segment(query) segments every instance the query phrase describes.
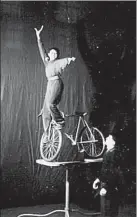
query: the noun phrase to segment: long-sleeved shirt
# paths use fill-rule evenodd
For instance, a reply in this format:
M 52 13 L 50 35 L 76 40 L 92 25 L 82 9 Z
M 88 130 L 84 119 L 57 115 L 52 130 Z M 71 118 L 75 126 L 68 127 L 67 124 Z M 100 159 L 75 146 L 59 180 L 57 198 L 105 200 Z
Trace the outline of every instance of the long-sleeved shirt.
M 62 58 L 64 59 L 59 59 L 52 61 L 47 62 L 46 65 L 45 69 L 46 75 L 47 79 L 48 78 L 58 75 L 60 76 L 65 67 L 69 64 L 68 58 Z
M 49 78 L 57 75 L 60 76 L 65 67 L 70 63 L 69 58 L 57 59 L 53 61 L 51 61 L 45 60 L 49 58 L 45 58 L 48 57 L 45 51 L 44 50 L 42 43 L 40 39 L 38 39 L 37 42 L 38 42 L 38 46 L 42 60 L 43 60 L 45 67 L 45 69 L 46 77 Z

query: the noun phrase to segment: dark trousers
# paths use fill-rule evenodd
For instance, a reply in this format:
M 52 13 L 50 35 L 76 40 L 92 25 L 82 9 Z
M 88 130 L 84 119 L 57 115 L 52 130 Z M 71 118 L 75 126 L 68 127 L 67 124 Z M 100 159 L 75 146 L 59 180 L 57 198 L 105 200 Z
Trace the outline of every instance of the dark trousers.
M 54 80 L 48 81 L 47 86 L 47 88 L 46 93 L 42 110 L 42 115 L 44 131 L 46 132 L 48 128 L 51 121 L 51 119 L 56 120 L 54 121 L 59 122 L 63 120 L 64 120 L 57 106 L 59 103 L 60 102 L 64 87 L 63 83 L 61 79 L 57 79 L 59 80 Z
M 118 192 L 112 192 L 114 193 L 110 193 L 108 197 L 108 195 L 104 196 L 101 196 L 101 217 L 116 217 L 118 216 L 119 206 L 119 196 Z

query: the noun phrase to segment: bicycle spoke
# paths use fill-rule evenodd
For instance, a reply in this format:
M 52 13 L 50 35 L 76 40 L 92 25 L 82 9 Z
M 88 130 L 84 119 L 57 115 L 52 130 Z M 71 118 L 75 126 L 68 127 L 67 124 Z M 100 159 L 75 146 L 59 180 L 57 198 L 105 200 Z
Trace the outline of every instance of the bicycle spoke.
M 91 131 L 89 128 L 84 128 L 84 129 L 81 135 L 81 141 L 78 143 L 81 143 L 83 147 L 83 148 L 88 155 L 92 157 L 97 157 L 101 155 L 104 149 L 104 138 L 102 134 L 98 129 L 93 127 L 92 129 L 91 127 Z
M 51 147 L 50 145 L 49 152 L 49 157 L 51 157 Z
M 49 131 L 48 138 L 50 139 L 46 142 L 48 143 L 44 143 L 44 138 L 45 134 L 43 134 L 40 145 L 40 151 L 41 155 L 44 160 L 49 161 L 54 160 L 57 155 L 59 152 L 61 147 L 62 141 L 62 137 L 61 132 L 57 129 L 56 129 L 53 127 L 51 127 Z
M 45 154 L 49 152 L 49 145 L 44 151 Z
M 57 148 L 56 150 L 55 146 L 52 146 L 53 151 L 56 152 Z M 57 147 L 57 146 L 56 145 L 56 147 Z
M 97 153 L 96 152 L 96 145 L 92 144 L 92 148 L 93 152 L 92 154 L 94 157 Z
M 53 140 L 52 139 L 53 143 L 58 143 L 59 142 L 59 138 L 58 140 L 53 139 L 55 140 Z
M 54 153 L 54 152 L 52 144 L 51 143 L 48 151 L 48 157 L 52 157 Z
M 47 147 L 43 147 L 43 150 L 46 154 L 47 149 L 48 151 L 49 146 L 45 146 Z
M 45 156 L 49 158 L 49 152 L 47 152 L 46 151 Z
M 58 141 L 55 141 L 54 144 L 55 147 L 59 146 L 58 145 Z
M 51 152 L 51 156 L 53 156 L 55 152 L 53 146 L 52 147 Z
M 54 136 L 54 140 L 58 139 L 58 135 L 57 134 Z
M 55 131 L 52 135 L 51 139 L 50 140 L 55 142 L 58 141 L 58 135 L 56 134 L 55 136 Z

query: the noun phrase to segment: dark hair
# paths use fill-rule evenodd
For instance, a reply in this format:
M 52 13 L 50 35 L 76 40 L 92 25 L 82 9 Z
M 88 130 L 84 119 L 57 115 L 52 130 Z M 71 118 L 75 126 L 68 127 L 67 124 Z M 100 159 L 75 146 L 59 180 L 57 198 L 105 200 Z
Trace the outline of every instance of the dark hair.
M 55 50 L 57 53 L 57 58 L 59 58 L 60 54 L 60 50 L 59 49 L 55 47 L 52 47 L 48 49 L 48 51 L 53 50 Z

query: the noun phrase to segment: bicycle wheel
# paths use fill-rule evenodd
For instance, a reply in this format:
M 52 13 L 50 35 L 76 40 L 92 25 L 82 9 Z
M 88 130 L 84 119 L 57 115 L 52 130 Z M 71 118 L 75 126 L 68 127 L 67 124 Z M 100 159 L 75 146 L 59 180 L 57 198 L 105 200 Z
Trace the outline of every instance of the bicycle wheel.
M 90 128 L 85 127 L 81 132 L 80 137 L 80 142 L 84 150 L 88 156 L 96 158 L 102 155 L 103 152 L 105 147 L 105 140 L 103 135 L 98 129 L 94 127 Z
M 57 156 L 61 148 L 62 142 L 62 135 L 60 130 L 55 128 L 55 127 L 52 126 L 54 125 L 50 126 L 48 136 L 46 135 L 48 134 L 43 133 L 40 143 L 40 153 L 42 158 L 46 161 L 50 161 L 54 160 Z M 46 140 L 45 138 L 46 136 Z

